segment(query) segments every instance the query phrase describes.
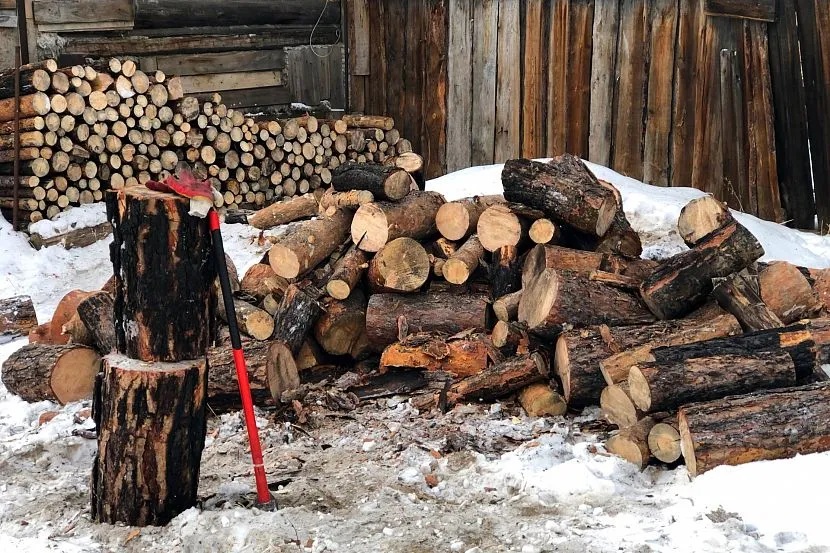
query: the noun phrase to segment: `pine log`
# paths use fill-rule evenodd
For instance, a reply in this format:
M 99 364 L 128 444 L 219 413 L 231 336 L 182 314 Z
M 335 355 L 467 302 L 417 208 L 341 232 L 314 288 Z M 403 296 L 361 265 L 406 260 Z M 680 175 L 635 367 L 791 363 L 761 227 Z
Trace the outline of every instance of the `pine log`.
M 328 189 L 320 198 L 319 203 L 321 211 L 331 207 L 356 209 L 363 205 L 373 202 L 375 198 L 373 194 L 367 190 L 353 190 L 346 192 L 334 192 L 333 189 Z
M 830 313 L 830 269 L 809 269 L 810 277 L 812 281 L 812 285 L 814 290 L 821 301 L 825 314 Z
M 343 208 L 335 211 L 332 215 L 299 223 L 294 229 L 279 236 L 269 252 L 269 263 L 276 274 L 285 278 L 295 278 L 306 274 L 331 255 L 347 239 L 351 217 L 351 213 Z
M 546 383 L 539 382 L 528 386 L 520 391 L 518 395 L 519 402 L 527 415 L 533 417 L 560 416 L 566 414 L 568 406 L 560 394 L 555 391 Z
M 537 382 L 543 381 L 547 378 L 548 370 L 547 360 L 539 353 L 533 353 L 528 355 L 512 358 L 490 367 L 475 375 L 467 377 L 452 385 L 447 393 L 447 404 L 453 405 L 459 402 L 479 400 L 488 401 L 511 394 Z
M 822 306 L 821 300 L 814 291 L 807 279 L 796 266 L 784 261 L 770 263 L 759 272 L 760 295 L 764 303 L 783 323 L 788 324 L 804 318 L 808 318 L 818 313 Z
M 302 290 L 298 285 L 290 284 L 284 294 L 274 319 L 274 327 L 273 338 L 283 343 L 292 355 L 297 353 L 302 346 L 304 340 L 322 312 L 322 309 L 316 298 Z
M 614 216 L 612 223 L 605 235 L 596 242 L 595 251 L 602 253 L 607 253 L 618 254 L 628 259 L 638 259 L 642 253 L 642 244 L 639 235 L 631 226 L 621 207 Z
M 679 254 L 661 263 L 651 276 L 645 279 L 640 289 L 641 295 L 653 313 L 662 319 L 674 318 L 687 314 L 703 303 L 712 290 L 712 278 L 723 277 L 743 269 L 763 255 L 764 251 L 757 239 L 743 226 L 735 222 L 724 227 L 710 234 L 688 251 Z
M 235 313 L 235 319 L 240 330 L 244 334 L 260 341 L 269 339 L 274 331 L 274 320 L 272 316 L 265 311 L 237 298 L 233 298 L 234 309 Z M 228 323 L 228 315 L 225 309 L 224 302 L 220 293 L 217 304 L 217 314 L 222 321 Z
M 467 239 L 463 245 L 447 259 L 442 270 L 442 274 L 447 281 L 454 284 L 463 284 L 468 280 L 479 265 L 479 259 L 484 255 L 484 249 L 480 241 L 475 234 Z
M 776 328 L 785 325 L 777 315 L 771 311 L 761 298 L 756 286 L 752 285 L 750 281 L 752 277 L 744 271 L 732 274 L 714 287 L 713 296 L 722 307 L 736 317 L 745 331 L 752 331 Z
M 402 341 L 393 343 L 384 349 L 380 359 L 380 369 L 384 372 L 392 368 L 421 369 L 431 371 L 444 371 L 456 377 L 466 377 L 480 373 L 487 367 L 490 349 L 487 337 L 482 334 L 472 334 L 468 336 L 450 337 L 432 333 L 415 333 L 408 336 Z
M 437 229 L 442 236 L 448 240 L 455 241 L 461 240 L 476 232 L 478 221 L 481 215 L 485 210 L 493 205 L 504 203 L 504 198 L 500 195 L 491 195 L 489 196 L 476 196 L 447 203 L 441 206 L 436 215 L 435 219 Z
M 822 383 L 803 387 L 761 392 L 684 406 L 677 414 L 681 439 L 681 449 L 689 474 L 694 477 L 720 465 L 735 465 L 762 460 L 780 459 L 830 450 L 830 438 L 827 425 L 816 423 L 830 418 L 830 384 Z
M 679 235 L 689 247 L 693 247 L 705 237 L 715 231 L 733 223 L 734 219 L 727 207 L 712 196 L 707 195 L 691 201 L 682 208 L 678 220 L 677 226 Z
M 369 300 L 366 315 L 367 332 L 372 347 L 379 352 L 389 345 L 399 340 L 399 336 L 404 337 L 410 333 L 425 332 L 441 332 L 451 335 L 469 329 L 484 331 L 487 327 L 487 299 L 480 295 L 463 295 L 447 292 L 429 292 L 418 294 L 407 295 L 387 294 L 374 294 Z
M 44 145 L 44 133 L 40 131 L 34 130 L 32 131 L 22 131 L 20 134 L 20 141 L 19 143 L 21 148 L 36 147 L 40 147 Z M 15 147 L 15 138 L 13 134 L 0 134 L 0 150 L 13 150 Z
M 219 336 L 217 343 L 209 348 L 207 354 L 207 360 L 209 368 L 208 381 L 208 406 L 214 410 L 228 410 L 241 408 L 241 398 L 234 359 L 233 350 L 227 329 L 223 328 L 218 332 Z M 267 367 L 271 361 L 270 352 L 270 342 L 252 339 L 242 336 L 242 349 L 244 353 L 250 387 L 255 405 L 267 405 L 271 403 L 271 398 L 267 378 Z
M 294 221 L 315 216 L 318 211 L 318 204 L 316 199 L 313 194 L 306 194 L 301 196 L 295 197 L 283 202 L 275 203 L 258 211 L 247 217 L 247 222 L 252 226 L 259 229 L 268 229 Z
M 50 98 L 42 92 L 37 92 L 33 94 L 21 96 L 19 107 L 20 118 L 27 118 L 39 116 L 44 116 L 50 111 L 51 105 Z M 15 97 L 0 100 L 0 122 L 12 121 L 15 117 Z
M 631 426 L 620 430 L 617 434 L 608 439 L 606 443 L 606 448 L 609 452 L 622 458 L 635 465 L 642 471 L 648 464 L 650 456 L 650 451 L 648 445 L 648 439 L 649 433 L 656 424 L 654 419 L 650 417 L 645 417 Z
M 368 263 L 367 280 L 373 293 L 392 292 L 414 292 L 421 288 L 426 282 L 430 274 L 431 266 L 429 256 L 419 242 L 407 237 L 402 237 L 389 242 L 381 248 Z
M 523 324 L 514 322 L 497 321 L 493 327 L 490 337 L 492 344 L 504 354 L 507 355 L 526 354 L 535 344 L 532 343 L 532 338 L 528 333 L 526 328 Z
M 362 163 L 347 163 L 336 168 L 332 173 L 332 180 L 331 185 L 335 191 L 344 192 L 355 190 L 366 190 L 372 193 L 375 199 L 397 201 L 408 195 L 410 191 L 410 178 L 406 171 L 400 168 Z
M 444 202 L 443 196 L 434 192 L 413 192 L 398 202 L 376 202 L 363 205 L 356 211 L 351 227 L 352 241 L 365 251 L 376 252 L 389 241 L 403 236 L 419 240 L 427 238 L 435 232 L 435 217 L 438 210 Z
M 493 310 L 496 317 L 499 321 L 515 321 L 518 317 L 519 307 L 522 296 L 522 289 L 506 294 L 500 297 L 493 302 Z
M 600 396 L 601 415 L 610 423 L 616 425 L 620 428 L 625 428 L 633 425 L 644 417 L 644 413 L 638 409 L 630 397 L 627 382 L 615 385 L 611 385 L 603 389 Z
M 624 291 L 589 279 L 577 273 L 546 269 L 524 288 L 519 307 L 518 320 L 526 323 L 532 332 L 548 336 L 557 336 L 564 325 L 585 326 L 597 324 L 604 324 L 617 326 L 653 323 L 654 318 L 637 297 Z
M 240 283 L 240 291 L 246 295 L 251 297 L 257 302 L 261 302 L 267 295 L 272 295 L 278 298 L 282 297 L 289 283 L 286 279 L 276 274 L 269 264 L 259 263 L 251 266 L 243 277 Z
M 522 285 L 526 286 L 546 269 L 563 270 L 584 273 L 590 273 L 594 271 L 601 270 L 606 266 L 605 256 L 592 252 L 588 252 L 551 245 L 537 245 L 530 250 L 525 257 L 522 269 Z
M 514 246 L 504 246 L 493 252 L 491 262 L 489 266 L 489 279 L 491 287 L 491 298 L 496 300 L 504 296 L 515 292 L 521 289 L 522 283 L 522 263 L 519 257 L 518 248 Z
M 366 271 L 368 258 L 365 252 L 353 244 L 346 253 L 338 260 L 333 269 L 333 273 L 329 281 L 326 286 L 326 290 L 329 295 L 335 299 L 346 300 L 359 283 L 362 276 Z
M 59 302 L 54 311 L 52 319 L 50 323 L 50 331 L 49 336 L 46 342 L 52 344 L 64 344 L 68 343 L 69 337 L 62 334 L 62 328 L 66 324 L 77 314 L 77 306 L 92 293 L 80 290 L 72 290 L 65 295 Z
M 135 526 L 164 525 L 181 512 L 196 505 L 200 463 L 206 433 L 207 365 L 203 353 L 201 359 L 174 363 L 146 363 L 117 354 L 105 356 L 100 391 L 96 390 L 96 408 L 93 413 L 98 432 L 98 449 L 91 478 L 92 517 L 95 521 L 113 524 L 119 522 Z
M 16 296 L 14 297 L 0 299 L 0 344 L 19 336 L 23 336 L 38 327 L 38 323 L 34 306 L 30 296 Z
M 203 358 L 211 341 L 216 300 L 213 285 L 216 275 L 216 269 L 207 220 L 188 215 L 191 201 L 180 196 L 152 191 L 143 187 L 130 187 L 107 194 L 107 210 L 114 237 L 110 250 L 116 277 L 115 322 L 117 350 L 132 358 L 147 361 L 175 361 Z
M 550 219 L 542 218 L 534 221 L 529 230 L 529 238 L 536 244 L 545 244 L 557 241 L 560 233 L 559 229 Z
M 93 349 L 80 345 L 58 345 L 34 343 L 24 346 L 10 355 L 2 367 L 2 381 L 6 388 L 26 401 L 33 402 L 46 400 L 64 404 L 92 397 L 95 378 L 101 367 L 101 358 Z
M 556 222 L 563 222 L 581 231 L 594 236 L 603 236 L 612 224 L 615 215 L 620 207 L 613 192 L 601 184 L 580 159 L 568 154 L 554 158 L 549 164 L 523 159 L 510 160 L 506 162 L 502 174 L 502 181 L 504 188 L 504 197 L 509 201 L 521 203 L 544 212 L 546 216 Z
M 346 115 L 343 115 L 342 120 L 348 127 L 361 128 L 375 128 L 387 131 L 394 129 L 394 121 L 392 117 L 369 115 Z
M 25 71 L 20 71 L 19 84 L 19 94 L 24 95 L 29 95 L 38 92 L 46 92 L 49 88 L 51 84 L 51 77 L 48 71 L 38 67 L 37 69 Z M 3 74 L 0 78 L 0 99 L 12 98 L 15 96 L 15 78 L 14 74 L 9 75 Z
M 476 228 L 476 233 L 484 248 L 488 251 L 492 252 L 504 246 L 518 246 L 527 236 L 529 225 L 528 221 L 517 214 L 509 205 L 498 203 L 487 208 L 479 217 Z
M 672 417 L 654 425 L 648 435 L 648 446 L 651 453 L 655 458 L 662 462 L 669 464 L 677 462 L 681 456 L 681 442 L 676 417 Z
M 92 344 L 103 356 L 115 350 L 116 344 L 113 296 L 109 292 L 99 291 L 91 294 L 79 303 L 77 309 L 78 316 L 84 325 L 89 331 L 92 339 Z
M 63 335 L 68 335 L 70 338 L 68 343 L 87 346 L 94 347 L 94 343 L 92 335 L 89 330 L 83 322 L 77 312 L 66 324 L 62 326 L 61 331 Z
M 337 300 L 330 298 L 324 299 L 322 303 L 323 312 L 314 325 L 314 338 L 321 348 L 331 355 L 349 355 L 354 358 L 358 357 L 368 348 L 368 341 L 366 333 L 366 310 L 367 300 L 361 292 L 356 292 L 344 300 Z

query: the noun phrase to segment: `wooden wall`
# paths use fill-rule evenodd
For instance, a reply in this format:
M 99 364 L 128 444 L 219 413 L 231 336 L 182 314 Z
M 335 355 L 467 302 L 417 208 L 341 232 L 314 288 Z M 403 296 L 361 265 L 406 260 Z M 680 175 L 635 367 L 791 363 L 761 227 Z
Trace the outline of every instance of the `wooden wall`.
M 570 152 L 609 166 L 622 173 L 660 186 L 692 186 L 710 192 L 737 208 L 770 220 L 789 221 L 802 228 L 812 228 L 816 214 L 824 225 L 830 224 L 830 13 L 824 0 L 761 0 L 740 3 L 720 0 L 489 0 L 345 0 L 351 110 L 394 116 L 417 149 L 425 155 L 431 177 L 467 166 L 501 162 L 512 157 L 544 157 Z M 810 175 L 811 161 L 815 187 L 814 197 Z

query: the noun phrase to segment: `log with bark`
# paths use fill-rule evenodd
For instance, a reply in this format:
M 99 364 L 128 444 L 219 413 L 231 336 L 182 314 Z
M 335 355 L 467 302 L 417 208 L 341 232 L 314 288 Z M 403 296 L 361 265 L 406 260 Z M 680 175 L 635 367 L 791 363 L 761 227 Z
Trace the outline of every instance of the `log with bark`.
M 258 211 L 247 217 L 247 222 L 252 226 L 259 229 L 268 229 L 291 222 L 315 216 L 318 212 L 318 204 L 317 200 L 313 194 L 307 194 L 295 197 L 283 202 L 275 203 Z
M 62 297 L 54 311 L 52 318 L 49 324 L 49 332 L 45 339 L 39 342 L 54 344 L 66 344 L 69 340 L 69 336 L 63 334 L 63 326 L 70 322 L 77 314 L 77 306 L 92 293 L 80 290 L 72 290 Z
M 101 367 L 101 357 L 91 348 L 76 344 L 68 345 L 60 345 L 33 343 L 24 346 L 11 354 L 2 366 L 2 381 L 6 388 L 26 401 L 31 402 L 47 400 L 63 404 L 92 397 L 95 378 Z
M 402 237 L 408 237 L 419 240 L 427 238 L 435 232 L 435 217 L 438 210 L 444 202 L 443 196 L 434 192 L 413 192 L 398 202 L 375 202 L 361 206 L 355 213 L 351 228 L 352 241 L 366 252 L 376 252 L 389 241 Z
M 272 336 L 275 326 L 274 319 L 268 312 L 242 300 L 237 298 L 233 298 L 235 317 L 236 322 L 239 329 L 242 333 L 257 340 L 266 340 Z M 225 309 L 223 298 L 220 293 L 218 301 L 217 314 L 222 321 L 228 323 L 228 315 Z
M 332 254 L 337 248 L 341 246 L 348 236 L 351 213 L 343 208 L 335 211 L 332 215 L 299 223 L 296 227 L 278 237 L 269 252 L 269 263 L 276 274 L 289 279 L 302 276 L 309 272 Z
M 553 389 L 547 383 L 539 382 L 528 386 L 520 391 L 518 395 L 519 402 L 527 415 L 532 417 L 559 416 L 566 414 L 568 406 L 562 396 Z
M 400 200 L 410 193 L 410 176 L 406 171 L 394 166 L 386 166 L 363 163 L 346 163 L 336 168 L 332 173 L 332 180 L 331 184 L 334 190 L 340 192 L 345 192 L 353 190 L 366 190 L 372 193 L 376 200 Z
M 346 253 L 338 260 L 333 268 L 333 272 L 331 277 L 326 285 L 326 290 L 329 295 L 336 299 L 343 300 L 347 298 L 358 285 L 368 266 L 367 264 L 368 258 L 365 252 L 353 244 Z
M 691 201 L 682 208 L 678 219 L 677 228 L 680 236 L 688 246 L 693 247 L 705 237 L 715 231 L 733 223 L 734 219 L 727 207 L 712 196 L 707 195 Z
M 37 327 L 38 323 L 34 306 L 31 297 L 23 295 L 8 298 L 0 299 L 0 344 L 17 337 L 26 335 Z
M 601 414 L 607 421 L 621 428 L 625 428 L 633 425 L 644 417 L 644 413 L 637 408 L 630 396 L 627 382 L 623 382 L 619 384 L 608 386 L 602 390 L 600 400 Z
M 504 203 L 504 198 L 500 195 L 493 195 L 489 196 L 476 196 L 447 203 L 441 206 L 436 215 L 435 219 L 438 232 L 447 240 L 456 241 L 461 240 L 476 232 L 478 221 L 482 213 L 488 208 L 495 204 Z
M 605 444 L 606 448 L 609 452 L 622 458 L 637 466 L 641 471 L 646 467 L 650 458 L 650 452 L 648 442 L 649 434 L 657 422 L 651 417 L 644 417 L 631 426 L 622 429 L 616 434 L 609 438 Z
M 367 301 L 361 292 L 355 292 L 344 300 L 338 300 L 331 298 L 324 299 L 322 303 L 323 312 L 314 325 L 314 337 L 316 342 L 323 350 L 332 355 L 349 355 L 354 358 L 358 357 L 368 348 L 368 339 L 366 333 L 366 309 Z
M 378 251 L 368 264 L 367 280 L 372 291 L 376 293 L 385 292 L 414 292 L 421 288 L 427 281 L 432 267 L 428 254 L 422 245 L 412 238 L 402 237 L 389 242 Z
M 273 338 L 285 344 L 291 354 L 296 354 L 302 346 L 303 342 L 319 316 L 323 311 L 315 295 L 307 293 L 297 285 L 291 284 L 285 291 L 274 319 L 274 325 Z
M 530 227 L 528 233 L 531 240 L 536 244 L 545 244 L 555 242 L 558 240 L 560 232 L 558 227 L 550 220 L 546 218 L 541 218 L 533 222 Z
M 492 347 L 486 335 L 473 333 L 468 335 L 464 334 L 452 337 L 435 333 L 415 333 L 398 342 L 389 345 L 383 352 L 380 359 L 380 369 L 384 372 L 392 368 L 419 369 L 433 371 L 443 371 L 457 377 L 465 377 L 477 374 L 486 369 L 492 351 Z
M 112 294 L 104 291 L 99 291 L 93 293 L 79 303 L 77 309 L 79 319 L 88 330 L 95 349 L 103 355 L 107 354 L 115 350 L 116 342 L 114 308 L 114 302 Z
M 491 289 L 491 298 L 496 300 L 506 295 L 520 290 L 522 285 L 522 264 L 519 255 L 518 248 L 514 246 L 504 246 L 493 252 L 491 262 L 489 266 L 489 278 Z
M 760 297 L 757 284 L 753 285 L 752 281 L 757 280 L 745 270 L 740 272 L 732 274 L 716 284 L 713 291 L 713 296 L 724 309 L 736 317 L 745 331 L 753 331 L 776 328 L 785 325 L 777 315 L 773 313 Z
M 818 313 L 822 306 L 821 300 L 815 292 L 807 279 L 795 265 L 784 261 L 772 262 L 761 270 L 758 275 L 760 290 L 760 295 L 764 303 L 783 323 L 788 324 L 804 318 L 808 318 Z
M 466 282 L 479 265 L 479 259 L 484 255 L 484 249 L 480 241 L 476 235 L 471 235 L 462 246 L 447 259 L 442 269 L 442 274 L 447 281 L 454 284 L 462 284 Z
M 511 394 L 532 384 L 546 380 L 548 373 L 548 365 L 544 356 L 539 353 L 533 353 L 527 355 L 511 358 L 492 366 L 477 374 L 465 378 L 457 382 L 450 387 L 446 395 L 446 403 L 451 406 L 462 401 L 491 400 Z
M 526 286 L 545 269 L 554 269 L 585 273 L 602 270 L 606 267 L 605 256 L 597 253 L 577 250 L 551 245 L 537 245 L 530 250 L 525 257 L 521 272 L 521 279 L 523 286 Z
M 271 295 L 278 298 L 282 297 L 289 284 L 286 279 L 276 274 L 269 264 L 259 263 L 251 266 L 243 277 L 240 283 L 240 291 L 247 296 L 251 297 L 257 302 L 261 301 L 267 296 Z
M 519 307 L 522 296 L 522 290 L 520 290 L 506 294 L 493 301 L 493 311 L 496 317 L 500 321 L 515 321 L 518 317 Z
M 207 359 L 209 369 L 208 378 L 208 406 L 214 410 L 229 410 L 241 408 L 241 399 L 233 353 L 227 328 L 219 328 L 216 344 L 208 348 Z M 242 348 L 244 352 L 250 387 L 254 403 L 258 405 L 267 405 L 271 403 L 271 398 L 267 378 L 267 366 L 271 363 L 269 342 L 256 340 L 242 336 Z

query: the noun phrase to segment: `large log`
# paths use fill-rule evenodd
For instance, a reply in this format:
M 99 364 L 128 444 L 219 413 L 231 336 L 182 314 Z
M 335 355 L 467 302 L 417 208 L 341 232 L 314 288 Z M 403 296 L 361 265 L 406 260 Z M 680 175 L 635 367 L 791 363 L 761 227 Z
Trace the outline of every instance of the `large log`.
M 510 160 L 506 162 L 502 174 L 502 181 L 504 188 L 504 197 L 509 201 L 518 202 L 543 211 L 547 216 L 557 222 L 563 222 L 581 231 L 594 236 L 603 236 L 611 225 L 620 206 L 612 190 L 602 185 L 580 159 L 568 154 L 553 159 L 549 164 L 523 159 Z
M 680 409 L 678 416 L 682 452 L 689 474 L 694 477 L 721 465 L 737 465 L 754 461 L 778 459 L 830 450 L 829 427 L 816 421 L 826 421 L 830 415 L 830 384 L 822 383 L 803 387 L 761 392 L 688 405 Z
M 737 318 L 744 330 L 753 331 L 776 328 L 785 325 L 777 315 L 771 311 L 761 298 L 757 289 L 750 281 L 754 278 L 745 270 L 729 276 L 714 286 L 713 296 L 722 307 Z
M 599 282 L 592 281 L 577 273 L 545 269 L 523 289 L 518 315 L 519 321 L 526 323 L 531 331 L 539 334 L 551 336 L 558 335 L 564 325 L 584 326 L 600 324 L 613 325 L 627 325 L 646 324 L 654 321 L 654 317 L 636 296 L 624 291 Z
M 517 246 L 526 241 L 530 225 L 529 221 L 518 213 L 516 207 L 510 204 L 496 204 L 487 208 L 480 216 L 476 228 L 476 233 L 484 248 L 488 251 L 492 252 L 504 246 Z
M 259 229 L 268 229 L 294 221 L 315 216 L 318 211 L 318 204 L 317 200 L 313 194 L 307 194 L 295 197 L 283 202 L 275 203 L 258 211 L 247 217 L 247 222 L 252 226 Z
M 407 336 L 404 340 L 392 344 L 383 350 L 380 360 L 380 370 L 385 371 L 391 368 L 404 368 L 446 372 L 458 377 L 465 377 L 480 373 L 487 368 L 491 347 L 485 334 L 476 334 L 448 338 L 444 335 L 432 333 L 418 333 Z
M 351 217 L 351 213 L 343 208 L 335 211 L 332 215 L 300 223 L 294 228 L 278 237 L 269 252 L 269 263 L 276 274 L 285 278 L 295 278 L 306 274 L 331 255 L 347 239 Z
M 119 522 L 137 526 L 165 524 L 178 514 L 196 504 L 200 464 L 206 430 L 207 366 L 204 355 L 198 360 L 169 363 L 146 363 L 117 354 L 105 356 L 100 387 L 97 391 L 93 415 L 98 433 L 98 451 L 94 462 L 91 482 L 92 516 L 95 521 L 113 524 Z
M 38 326 L 38 323 L 34 306 L 30 296 L 17 296 L 13 297 L 0 299 L 0 344 L 17 337 L 26 335 Z
M 522 285 L 526 286 L 545 269 L 553 269 L 570 271 L 582 273 L 589 273 L 600 270 L 606 270 L 611 272 L 605 255 L 592 252 L 571 249 L 553 245 L 536 245 L 525 256 L 522 268 Z
M 787 387 L 796 385 L 796 371 L 791 357 L 783 350 L 773 351 L 761 351 L 743 354 L 726 354 L 680 360 L 641 363 L 630 368 L 628 382 L 630 395 L 636 406 L 645 412 L 670 410 L 693 401 L 707 401 L 735 394 L 751 392 L 762 389 Z
M 115 325 L 117 350 L 132 358 L 148 361 L 175 361 L 203 358 L 211 341 L 216 301 L 213 284 L 216 277 L 216 269 L 207 220 L 189 215 L 190 203 L 188 199 L 139 187 L 131 187 L 106 194 L 108 218 L 113 227 L 113 240 L 110 249 L 116 280 L 115 307 Z
M 429 256 L 419 242 L 411 238 L 401 237 L 389 242 L 378 251 L 368 264 L 367 280 L 373 292 L 413 292 L 421 288 L 426 282 L 430 274 L 431 266 Z
M 55 345 L 34 343 L 24 346 L 10 355 L 2 367 L 2 381 L 6 388 L 26 401 L 31 402 L 47 400 L 63 404 L 92 397 L 95 379 L 101 367 L 101 358 L 93 349 L 79 345 Z
M 207 402 L 211 409 L 220 409 L 225 410 L 241 408 L 241 399 L 233 351 L 226 328 L 218 331 L 219 336 L 216 344 L 209 348 L 207 354 L 207 361 L 209 369 L 208 380 L 208 398 Z M 242 349 L 244 353 L 250 387 L 255 404 L 262 405 L 271 404 L 267 378 L 267 366 L 272 362 L 270 354 L 270 342 L 251 339 L 247 337 L 242 337 Z
M 349 355 L 355 358 L 361 355 L 367 349 L 368 341 L 366 334 L 366 307 L 367 301 L 362 293 L 356 292 L 344 300 L 336 300 L 332 298 L 327 298 L 322 302 L 323 314 L 319 317 L 314 325 L 314 337 L 319 346 L 328 353 L 332 355 Z
M 641 295 L 653 313 L 662 319 L 674 318 L 687 314 L 703 303 L 712 289 L 712 278 L 723 277 L 743 269 L 763 255 L 764 251 L 757 239 L 744 227 L 735 221 L 710 234 L 688 251 L 676 255 L 663 262 L 659 266 L 643 283 L 640 288 Z
M 441 206 L 436 215 L 436 227 L 440 234 L 448 240 L 456 241 L 464 239 L 475 232 L 481 214 L 490 206 L 504 202 L 504 198 L 500 195 L 492 195 L 488 196 L 476 196 L 447 203 Z
M 376 200 L 400 200 L 409 194 L 411 182 L 409 174 L 402 169 L 392 166 L 385 166 L 363 163 L 346 163 L 338 167 L 333 171 L 331 184 L 334 190 L 340 192 L 345 192 L 353 190 L 366 190 L 372 193 Z
M 51 84 L 51 77 L 48 71 L 41 68 L 30 70 L 20 71 L 20 82 L 19 93 L 22 95 L 29 95 L 38 92 L 46 92 L 49 88 Z M 0 78 L 0 99 L 12 98 L 15 96 L 15 78 L 14 74 L 9 75 L 4 73 Z
M 92 343 L 98 352 L 105 355 L 116 349 L 115 319 L 114 314 L 114 302 L 112 294 L 104 291 L 99 291 L 93 293 L 78 304 L 77 310 L 79 318 L 90 333 Z
M 763 301 L 769 308 L 783 323 L 788 324 L 804 318 L 808 318 L 818 313 L 822 306 L 820 299 L 798 267 L 790 263 L 781 261 L 770 263 L 759 272 L 760 295 Z
M 398 202 L 375 202 L 363 205 L 355 213 L 351 228 L 352 241 L 365 251 L 376 252 L 388 242 L 400 237 L 408 237 L 421 240 L 435 233 L 435 217 L 438 210 L 444 202 L 443 196 L 434 192 L 413 192 Z
M 374 294 L 369 300 L 366 315 L 367 332 L 372 347 L 379 352 L 389 345 L 410 333 L 425 332 L 441 332 L 452 335 L 466 329 L 486 330 L 488 304 L 484 296 L 442 292 L 429 292 L 418 294 L 407 295 L 387 294 Z

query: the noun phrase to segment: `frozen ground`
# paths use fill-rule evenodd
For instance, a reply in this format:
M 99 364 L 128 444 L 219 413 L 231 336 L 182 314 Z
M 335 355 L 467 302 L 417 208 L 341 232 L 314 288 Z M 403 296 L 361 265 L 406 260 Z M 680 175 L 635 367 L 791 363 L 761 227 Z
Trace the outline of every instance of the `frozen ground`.
M 177 551 L 323 552 L 552 551 L 569 552 L 830 552 L 830 528 L 825 521 L 830 511 L 830 453 L 716 469 L 691 482 L 684 468 L 650 467 L 643 473 L 605 453 L 601 445 L 607 430 L 590 411 L 579 417 L 536 419 L 525 417 L 513 403 L 462 406 L 444 415 L 419 414 L 401 397 L 370 402 L 351 413 L 319 413 L 303 426 L 286 425 L 268 412 L 259 412 L 266 462 L 282 510 L 268 514 L 248 507 L 253 483 L 240 415 L 234 412 L 210 419 L 202 466 L 201 505 L 180 515 L 166 527 L 136 529 L 90 523 L 88 509 L 88 478 L 96 441 L 86 438 L 88 402 L 58 407 L 49 403 L 26 404 L 0 386 L 0 546 L 22 552 Z M 68 252 L 58 245 L 37 252 L 0 220 L 0 298 L 26 292 L 34 297 L 40 321 L 46 321 L 63 293 L 72 288 L 98 288 L 111 274 L 106 241 Z M 648 187 L 592 165 L 600 177 L 613 182 L 622 190 L 627 215 L 644 238 L 650 256 L 667 255 L 682 247 L 671 229 L 681 206 L 700 191 Z M 763 242 L 769 257 L 816 267 L 830 265 L 830 240 L 738 215 Z M 450 198 L 498 192 L 499 166 L 467 170 L 429 183 Z M 251 228 L 224 226 L 225 244 L 241 273 L 267 249 Z M 20 340 L 0 346 L 0 362 L 25 342 Z M 58 415 L 39 426 L 39 417 L 52 410 Z

